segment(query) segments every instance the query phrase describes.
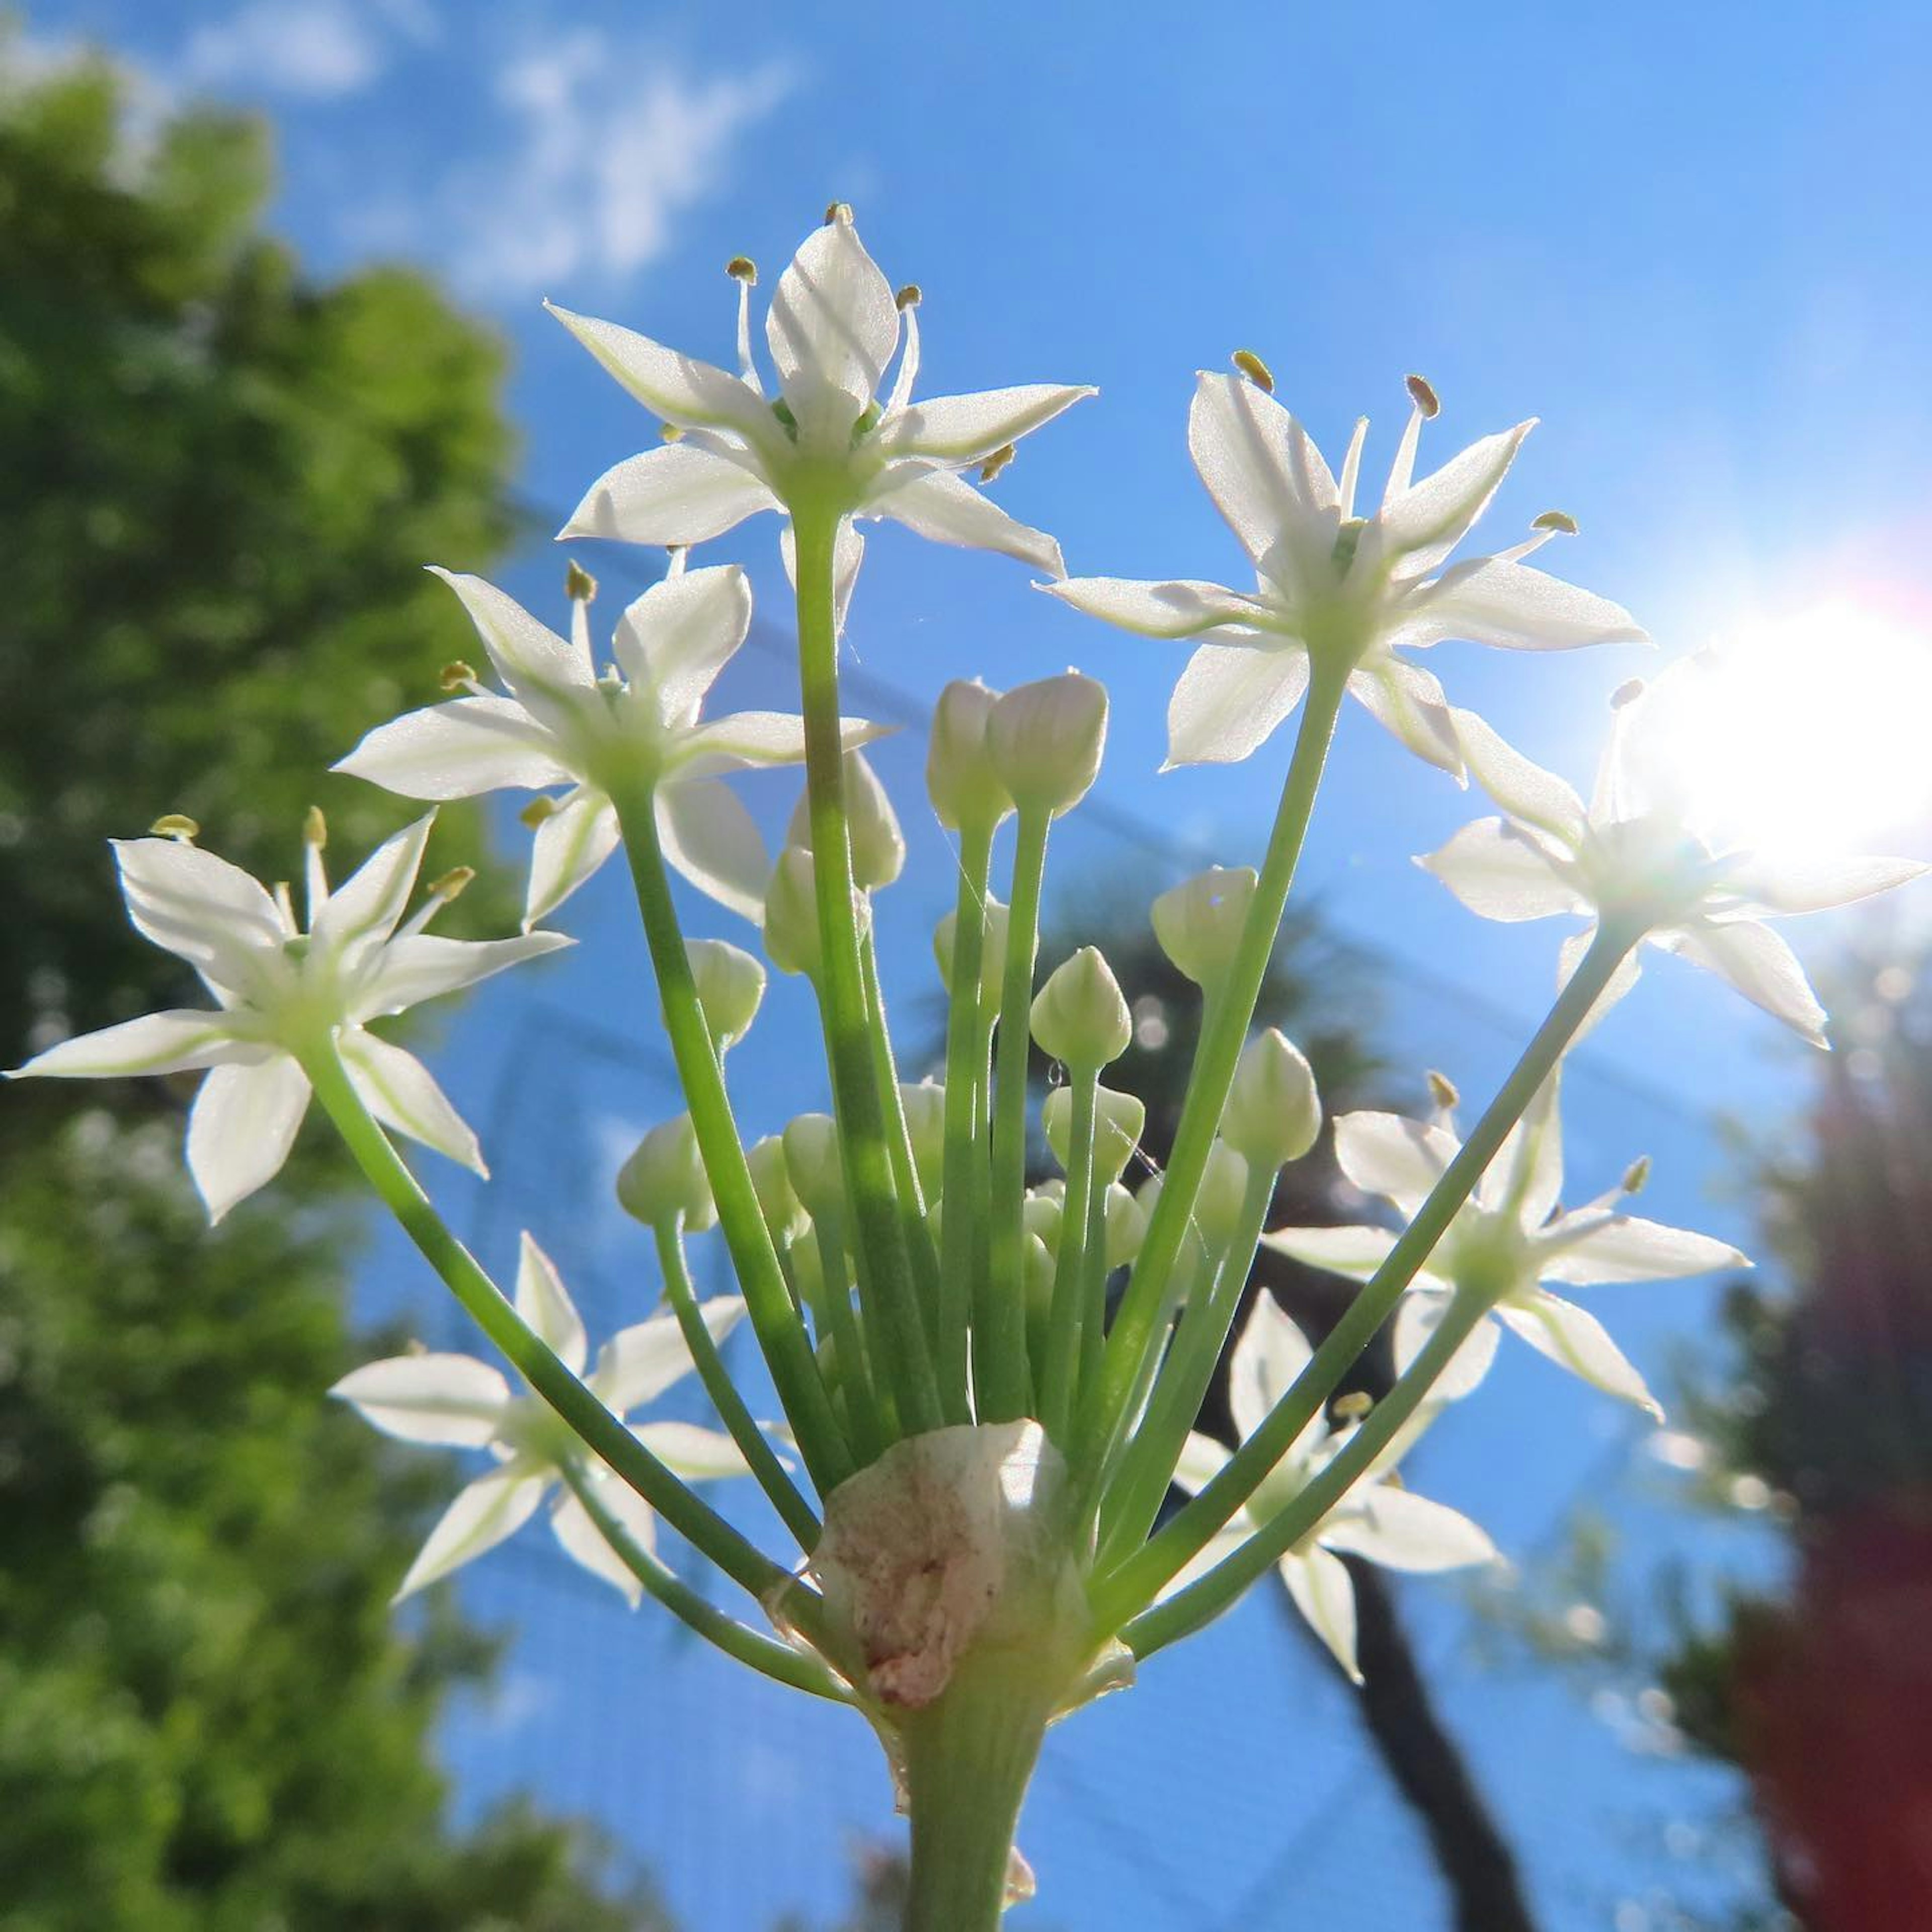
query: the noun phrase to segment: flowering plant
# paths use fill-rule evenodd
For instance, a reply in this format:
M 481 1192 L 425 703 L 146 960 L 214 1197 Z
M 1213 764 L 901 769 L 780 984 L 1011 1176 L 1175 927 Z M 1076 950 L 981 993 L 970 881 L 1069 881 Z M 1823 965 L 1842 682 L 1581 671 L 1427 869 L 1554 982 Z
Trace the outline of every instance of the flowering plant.
M 1555 514 L 1497 554 L 1453 561 L 1532 426 L 1485 437 L 1418 479 L 1420 434 L 1438 402 L 1420 379 L 1378 508 L 1357 512 L 1365 422 L 1334 474 L 1251 353 L 1199 381 L 1189 426 L 1196 466 L 1255 569 L 1256 587 L 1063 575 L 1060 548 L 983 493 L 1018 442 L 1093 392 L 1045 383 L 917 402 L 919 292 L 892 290 L 838 206 L 780 278 L 764 332 L 775 385 L 752 353 L 751 264 L 739 260 L 736 375 L 611 324 L 557 311 L 568 329 L 664 424 L 666 438 L 596 482 L 563 532 L 668 547 L 665 575 L 620 614 L 600 669 L 588 578 L 572 566 L 561 632 L 478 579 L 449 575 L 501 689 L 452 664 L 444 702 L 376 728 L 340 768 L 420 800 L 527 790 L 535 836 L 522 936 L 465 944 L 422 930 L 458 875 L 404 921 L 433 819 L 419 818 L 332 892 L 318 815 L 305 826 L 308 915 L 205 850 L 178 818 L 117 848 L 130 916 L 201 974 L 215 1005 L 152 1016 L 52 1047 L 18 1072 L 94 1078 L 205 1069 L 188 1156 L 213 1219 L 273 1178 L 313 1095 L 376 1191 L 521 1381 L 463 1354 L 410 1355 L 358 1370 L 334 1392 L 388 1433 L 491 1457 L 436 1527 L 399 1594 L 483 1555 L 552 1497 L 562 1547 L 634 1602 L 646 1594 L 753 1670 L 861 1713 L 880 1736 L 912 1820 L 911 1925 L 975 1932 L 1029 1885 L 1012 1833 L 1046 1727 L 1220 1613 L 1271 1566 L 1344 1667 L 1354 1670 L 1352 1594 L 1338 1551 L 1419 1570 L 1491 1561 L 1483 1531 L 1394 1480 L 1417 1436 L 1478 1390 L 1504 1326 L 1603 1390 L 1648 1405 L 1648 1391 L 1600 1325 L 1546 1286 L 1663 1277 L 1741 1262 L 1727 1246 L 1629 1214 L 1639 1172 L 1581 1209 L 1563 1212 L 1557 1095 L 1564 1053 L 1630 980 L 1645 939 L 1712 968 L 1812 1038 L 1822 1020 L 1798 966 L 1762 920 L 1896 886 L 1923 868 L 1887 860 L 1778 871 L 1694 822 L 1646 748 L 1648 722 L 1695 660 L 1623 699 L 1593 804 L 1510 748 L 1405 653 L 1453 637 L 1528 652 L 1642 638 L 1624 610 L 1526 561 L 1573 524 Z M 894 809 L 863 758 L 877 728 L 841 710 L 838 637 L 864 556 L 856 520 L 878 518 L 1029 563 L 1066 604 L 1133 632 L 1196 642 L 1168 711 L 1170 765 L 1250 758 L 1294 717 L 1280 805 L 1259 870 L 1210 870 L 1155 902 L 1155 935 L 1202 999 L 1201 1037 L 1166 1170 L 1131 1192 L 1140 1104 L 1103 1083 L 1132 1029 L 1108 962 L 1088 947 L 1035 983 L 1050 832 L 1094 783 L 1107 733 L 1106 690 L 1075 671 L 1000 693 L 960 682 L 938 694 L 927 769 L 932 808 L 957 844 L 958 892 L 937 946 L 949 1002 L 944 1084 L 899 1082 L 870 923 L 904 855 Z M 1479 781 L 1502 807 L 1425 862 L 1478 914 L 1510 920 L 1575 911 L 1590 923 L 1563 951 L 1555 1004 L 1495 1096 L 1459 1138 L 1446 1086 L 1432 1122 L 1354 1113 L 1334 1124 L 1343 1171 L 1402 1226 L 1268 1229 L 1277 1175 L 1316 1143 L 1322 1108 L 1306 1060 L 1253 1015 L 1343 702 L 1351 696 L 1430 765 Z M 596 1357 L 562 1280 L 529 1234 L 512 1295 L 455 1239 L 398 1154 L 393 1132 L 482 1168 L 477 1142 L 424 1068 L 370 1024 L 568 942 L 537 926 L 620 848 L 632 875 L 687 1111 L 648 1134 L 620 1178 L 620 1198 L 652 1236 L 668 1308 L 611 1336 Z M 808 980 L 821 1014 L 832 1108 L 748 1147 L 735 1126 L 724 1059 L 756 1018 L 766 969 L 737 944 L 685 933 L 671 874 L 759 930 L 770 965 Z M 704 718 L 706 698 L 751 621 L 744 572 L 686 554 L 770 510 L 796 598 L 801 712 Z M 1232 1352 L 1234 1449 L 1194 1430 L 1262 1242 L 1360 1284 L 1318 1347 L 1264 1298 Z M 750 766 L 803 764 L 805 794 L 776 860 L 727 781 Z M 754 1479 L 798 1549 L 764 1552 L 692 1485 Z M 1028 1186 L 1028 1054 L 1033 1044 L 1065 1069 L 1040 1123 L 1062 1177 Z M 1393 1317 L 1400 1378 L 1378 1403 L 1333 1400 L 1350 1363 Z M 754 1337 L 783 1415 L 758 1418 L 719 1351 L 740 1318 Z M 728 1613 L 657 1552 L 661 1520 L 751 1600 Z M 718 1426 L 628 1419 L 686 1372 L 700 1379 Z M 716 1228 L 738 1292 L 700 1299 L 686 1244 Z M 994 892 L 995 834 L 1014 820 L 1004 902 Z

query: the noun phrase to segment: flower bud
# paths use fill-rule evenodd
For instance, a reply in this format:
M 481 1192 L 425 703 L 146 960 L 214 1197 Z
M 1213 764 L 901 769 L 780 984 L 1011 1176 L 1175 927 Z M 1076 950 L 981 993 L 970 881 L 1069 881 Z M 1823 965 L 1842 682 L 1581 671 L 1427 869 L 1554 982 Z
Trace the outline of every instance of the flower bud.
M 1128 1264 L 1137 1256 L 1145 1238 L 1148 1210 L 1117 1181 L 1108 1186 L 1104 1202 L 1106 1265 L 1109 1271 Z
M 1010 922 L 1008 907 L 989 893 L 986 897 L 981 959 L 980 1016 L 982 1024 L 989 1024 L 997 1014 L 1000 1000 Z M 952 986 L 952 965 L 956 932 L 957 912 L 946 914 L 935 929 L 934 946 L 940 978 L 950 994 Z
M 987 746 L 987 724 L 998 694 L 976 680 L 956 680 L 944 687 L 935 706 L 929 733 L 926 776 L 929 797 L 941 825 L 951 830 L 968 825 L 992 829 L 1012 811 L 1013 802 L 993 766 Z
M 661 1124 L 646 1133 L 618 1174 L 616 1196 L 626 1211 L 644 1224 L 655 1228 L 682 1218 L 686 1228 L 699 1232 L 714 1225 L 716 1216 L 710 1189 L 699 1154 L 691 1118 L 687 1113 Z
M 781 1246 L 798 1238 L 808 1228 L 808 1218 L 791 1182 L 784 1142 L 775 1134 L 760 1139 L 747 1151 L 747 1164 L 761 1212 L 775 1244 Z
M 994 702 L 987 721 L 986 744 L 992 767 L 1020 810 L 1058 815 L 1068 810 L 1086 794 L 1097 774 L 1106 736 L 1108 706 L 1106 690 L 1097 681 L 1073 670 L 1010 690 Z
M 1065 1210 L 1063 1198 L 1039 1190 L 1030 1190 L 1023 1203 L 1023 1225 L 1029 1234 L 1037 1238 L 1050 1253 L 1057 1253 Z
M 945 1088 L 940 1084 L 928 1080 L 916 1084 L 901 1082 L 899 1091 L 914 1160 L 923 1199 L 928 1207 L 939 1198 L 942 1186 L 945 1148 Z
M 1214 866 L 1155 898 L 1150 911 L 1156 939 L 1169 961 L 1185 976 L 1205 990 L 1216 987 L 1234 958 L 1257 884 L 1257 874 L 1250 868 L 1224 868 Z
M 780 854 L 767 889 L 763 931 L 766 954 L 774 967 L 785 973 L 815 978 L 821 963 L 814 861 L 809 849 L 788 844 Z M 863 892 L 854 889 L 854 919 L 861 936 L 870 928 L 870 903 Z
M 747 1034 L 758 1010 L 766 986 L 764 968 L 752 955 L 728 941 L 699 938 L 687 942 L 686 950 L 700 1003 L 717 1052 L 722 1055 Z
M 846 753 L 842 763 L 842 789 L 854 885 L 862 892 L 891 885 L 900 875 L 906 853 L 902 829 L 882 783 L 861 752 Z M 809 851 L 812 849 L 809 788 L 801 793 L 787 831 L 787 844 Z
M 1132 1037 L 1132 1019 L 1118 983 L 1101 952 L 1091 946 L 1080 948 L 1054 970 L 1033 1002 L 1030 1024 L 1035 1042 L 1048 1057 L 1082 1070 L 1096 1071 L 1124 1053 Z
M 814 1221 L 836 1223 L 843 1213 L 844 1200 L 842 1159 L 836 1124 L 829 1115 L 814 1112 L 800 1115 L 785 1126 L 782 1136 L 791 1185 Z
M 1321 1128 L 1322 1109 L 1312 1070 L 1300 1051 L 1276 1029 L 1269 1028 L 1252 1039 L 1244 1050 L 1221 1124 L 1222 1139 L 1258 1170 L 1273 1172 L 1310 1150 Z
M 1212 1148 L 1195 1202 L 1195 1219 L 1203 1237 L 1211 1246 L 1220 1246 L 1233 1240 L 1240 1226 L 1242 1207 L 1250 1176 L 1248 1162 L 1226 1142 L 1217 1140 Z
M 1024 1289 L 1030 1320 L 1043 1323 L 1050 1311 L 1055 1270 L 1054 1250 L 1040 1234 L 1029 1229 L 1024 1236 L 1022 1268 Z M 1057 1214 L 1052 1223 L 1057 1240 L 1058 1222 Z
M 1093 1160 L 1095 1172 L 1112 1181 L 1124 1172 L 1138 1144 L 1145 1119 L 1144 1106 L 1136 1096 L 1101 1087 L 1097 1090 Z M 1072 1090 L 1062 1087 L 1048 1093 L 1042 1108 L 1042 1130 L 1050 1150 L 1064 1169 L 1070 1166 Z

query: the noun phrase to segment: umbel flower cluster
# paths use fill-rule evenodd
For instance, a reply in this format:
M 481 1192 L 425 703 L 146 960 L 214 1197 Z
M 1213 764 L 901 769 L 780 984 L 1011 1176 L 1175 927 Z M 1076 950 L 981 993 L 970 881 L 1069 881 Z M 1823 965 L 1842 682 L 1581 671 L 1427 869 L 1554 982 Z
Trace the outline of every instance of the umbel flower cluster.
M 464 1354 L 417 1353 L 359 1369 L 333 1391 L 388 1434 L 484 1457 L 399 1586 L 405 1594 L 482 1556 L 546 1506 L 562 1547 L 634 1602 L 646 1595 L 754 1670 L 862 1714 L 884 1743 L 912 1820 L 914 1926 L 974 1932 L 1024 1886 L 1014 1825 L 1046 1726 L 1213 1618 L 1271 1567 L 1345 1671 L 1357 1671 L 1348 1554 L 1416 1571 L 1493 1561 L 1485 1532 L 1397 1478 L 1418 1436 L 1479 1390 L 1504 1329 L 1611 1397 L 1654 1408 L 1639 1373 L 1567 1290 L 1741 1264 L 1728 1246 L 1632 1214 L 1640 1170 L 1566 1210 L 1558 1099 L 1564 1052 L 1633 981 L 1644 941 L 1708 968 L 1814 1040 L 1824 1016 L 1770 919 L 1884 890 L 1923 868 L 1884 859 L 1783 870 L 1708 837 L 1688 812 L 1658 718 L 1699 659 L 1622 691 L 1590 804 L 1454 702 L 1412 654 L 1448 638 L 1528 652 L 1643 640 L 1625 610 L 1528 560 L 1574 526 L 1554 513 L 1495 554 L 1459 555 L 1533 427 L 1519 423 L 1418 474 L 1436 396 L 1420 378 L 1379 498 L 1365 503 L 1364 421 L 1334 471 L 1252 354 L 1198 380 L 1187 428 L 1195 466 L 1252 568 L 1254 585 L 1064 574 L 1059 547 L 987 494 L 1018 442 L 1094 392 L 1050 383 L 919 400 L 919 291 L 892 288 L 837 206 L 780 277 L 754 352 L 752 265 L 738 260 L 736 373 L 563 310 L 558 318 L 662 428 L 590 489 L 564 531 L 668 550 L 662 579 L 596 630 L 591 580 L 572 566 L 559 629 L 478 578 L 442 573 L 475 626 L 487 670 L 448 666 L 445 701 L 376 726 L 338 767 L 414 800 L 525 793 L 533 836 L 523 934 L 464 944 L 424 929 L 463 877 L 443 878 L 409 911 L 433 818 L 419 818 L 332 890 L 318 814 L 304 828 L 306 914 L 199 846 L 184 820 L 115 847 L 131 919 L 201 976 L 212 1006 L 155 1014 L 52 1047 L 19 1073 L 97 1078 L 202 1070 L 187 1156 L 213 1220 L 273 1178 L 312 1097 L 330 1116 L 371 1184 L 514 1372 Z M 864 557 L 858 522 L 884 517 L 926 537 L 1019 559 L 1060 601 L 1115 626 L 1192 644 L 1168 708 L 1168 765 L 1280 757 L 1282 797 L 1259 868 L 1210 869 L 1154 902 L 1154 934 L 1202 998 L 1200 1040 L 1168 1166 L 1142 1181 L 1141 1104 L 1106 1083 L 1132 1027 L 1108 962 L 1090 947 L 1036 982 L 1040 908 L 1052 829 L 1095 782 L 1108 722 L 1103 686 L 1072 670 L 1004 692 L 957 682 L 937 694 L 926 770 L 931 805 L 957 850 L 957 898 L 935 941 L 949 1005 L 944 1082 L 902 1082 L 885 1019 L 871 914 L 905 856 L 896 811 L 863 756 L 878 728 L 840 707 L 838 638 Z M 1340 715 L 1351 698 L 1427 764 L 1484 787 L 1498 806 L 1421 862 L 1481 916 L 1581 920 L 1559 956 L 1555 1002 L 1506 1082 L 1464 1130 L 1445 1082 L 1432 1119 L 1354 1112 L 1332 1124 L 1342 1172 L 1390 1217 L 1359 1227 L 1269 1228 L 1278 1177 L 1323 1131 L 1315 1079 L 1294 1043 L 1252 1018 Z M 388 1016 L 569 943 L 543 926 L 620 848 L 630 872 L 687 1111 L 653 1129 L 622 1170 L 618 1194 L 654 1242 L 664 1303 L 598 1347 L 532 1233 L 507 1294 L 450 1232 L 396 1151 L 398 1133 L 482 1172 L 478 1142 L 422 1064 L 373 1029 Z M 726 1058 L 754 1021 L 765 985 L 769 965 L 809 981 L 821 1018 L 832 1108 L 748 1145 L 735 1126 Z M 706 715 L 713 682 L 747 636 L 752 598 L 742 568 L 688 554 L 770 512 L 796 595 L 800 712 Z M 1263 1243 L 1359 1285 L 1318 1347 L 1248 1281 Z M 730 781 L 766 765 L 803 766 L 800 806 L 775 859 Z M 760 1550 L 697 1484 L 755 1481 L 796 1549 Z M 1399 1379 L 1374 1405 L 1334 1399 L 1354 1358 L 1391 1321 Z M 1028 1054 L 1034 1045 L 1064 1070 L 1038 1124 L 1060 1173 L 1030 1185 Z M 1244 1304 L 1232 1365 L 1235 1448 L 1196 1433 L 1196 1416 Z M 716 1231 L 737 1292 L 700 1298 L 687 1244 Z M 638 1416 L 686 1375 L 701 1382 L 714 1426 Z M 661 1525 L 743 1594 L 728 1610 L 659 1549 Z M 673 874 L 716 902 L 733 938 L 686 934 Z M 764 1374 L 734 1378 L 721 1346 L 742 1321 Z

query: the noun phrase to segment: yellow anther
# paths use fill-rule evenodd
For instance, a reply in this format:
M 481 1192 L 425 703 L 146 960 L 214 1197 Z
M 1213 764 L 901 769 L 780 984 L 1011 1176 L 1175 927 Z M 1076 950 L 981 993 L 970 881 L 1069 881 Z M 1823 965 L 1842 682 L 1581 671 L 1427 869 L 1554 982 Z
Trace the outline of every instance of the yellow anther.
M 1460 1105 L 1460 1090 L 1448 1078 L 1439 1072 L 1432 1070 L 1427 1072 L 1426 1078 L 1432 1102 L 1438 1108 L 1444 1111 L 1453 1110 Z
M 302 834 L 304 842 L 319 851 L 326 848 L 328 841 L 328 831 L 325 817 L 320 808 L 312 805 L 308 809 L 304 817 Z
M 560 808 L 556 801 L 547 795 L 539 794 L 530 800 L 518 813 L 520 821 L 527 828 L 535 830 L 554 815 Z
M 758 272 L 755 264 L 750 258 L 743 255 L 737 255 L 731 258 L 726 266 L 726 272 L 728 277 L 747 286 L 755 286 L 758 280 Z
M 1579 526 L 1574 518 L 1563 512 L 1552 510 L 1542 513 L 1533 520 L 1532 526 L 1533 530 L 1574 536 L 1578 534 Z
M 902 312 L 919 307 L 922 301 L 922 291 L 919 284 L 910 283 L 902 286 L 897 292 L 895 298 L 896 308 Z
M 1647 1184 L 1652 1166 L 1651 1156 L 1646 1154 L 1634 1161 L 1626 1170 L 1620 1184 L 1622 1192 L 1628 1196 L 1639 1193 Z
M 1640 678 L 1631 678 L 1619 686 L 1612 693 L 1610 700 L 1612 710 L 1620 710 L 1636 699 L 1646 688 L 1645 680 Z
M 1275 389 L 1275 381 L 1270 368 L 1258 355 L 1250 350 L 1240 349 L 1233 352 L 1232 361 L 1236 369 L 1265 393 L 1272 394 Z
M 473 867 L 459 866 L 447 872 L 430 884 L 428 890 L 432 898 L 446 902 L 454 900 L 472 882 L 476 875 Z
M 827 206 L 824 218 L 825 225 L 829 226 L 842 224 L 848 226 L 853 224 L 855 218 L 851 204 L 842 201 L 834 201 Z
M 180 842 L 190 843 L 198 836 L 200 829 L 198 822 L 184 814 L 170 813 L 159 817 L 149 827 L 149 835 L 172 838 Z
M 1331 1405 L 1331 1414 L 1336 1420 L 1341 1422 L 1358 1421 L 1367 1415 L 1374 1406 L 1374 1396 L 1366 1391 L 1357 1390 L 1346 1394 L 1336 1399 Z
M 567 565 L 566 587 L 567 598 L 572 602 L 589 603 L 596 596 L 598 586 L 596 580 L 572 559 Z
M 446 664 L 438 674 L 438 682 L 440 688 L 447 694 L 470 688 L 477 682 L 477 674 L 470 664 L 463 660 L 453 660 Z
M 1406 377 L 1406 387 L 1414 403 L 1426 418 L 1432 418 L 1439 412 L 1439 400 L 1432 386 L 1420 375 L 1412 374 Z
M 992 453 L 981 466 L 979 474 L 981 483 L 989 483 L 997 478 L 1014 460 L 1016 452 L 1014 443 L 1008 442 Z
M 660 428 L 660 440 L 667 444 L 676 443 L 683 439 L 686 431 L 680 425 L 665 422 Z

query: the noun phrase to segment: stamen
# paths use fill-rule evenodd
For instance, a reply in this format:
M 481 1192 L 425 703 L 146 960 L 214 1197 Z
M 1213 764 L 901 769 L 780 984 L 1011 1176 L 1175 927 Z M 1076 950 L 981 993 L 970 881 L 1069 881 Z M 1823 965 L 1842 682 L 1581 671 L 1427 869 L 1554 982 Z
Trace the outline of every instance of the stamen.
M 919 368 L 921 351 L 921 336 L 918 318 L 920 292 L 915 284 L 901 290 L 898 304 L 904 323 L 904 340 L 893 385 L 885 404 L 885 413 L 889 416 L 908 406 Z
M 329 898 L 329 889 L 321 854 L 327 844 L 327 828 L 325 818 L 319 807 L 310 806 L 304 817 L 302 836 L 305 850 L 305 890 L 308 926 L 311 930 Z
M 1426 419 L 1432 419 L 1439 413 L 1440 404 L 1436 393 L 1426 379 L 1418 374 L 1411 374 L 1405 378 L 1406 386 L 1415 406 Z
M 910 283 L 898 290 L 895 298 L 896 307 L 902 314 L 916 308 L 922 302 L 922 291 L 919 284 Z
M 460 865 L 450 869 L 431 883 L 428 889 L 430 896 L 440 901 L 446 902 L 454 900 L 472 883 L 476 875 L 475 868 L 466 865 Z
M 682 426 L 665 422 L 659 427 L 660 440 L 667 444 L 675 443 L 682 440 L 686 433 Z
M 665 580 L 673 580 L 684 575 L 688 566 L 689 555 L 689 546 L 686 544 L 666 545 L 667 562 Z
M 1015 444 L 1009 442 L 992 453 L 981 466 L 979 474 L 981 484 L 992 483 L 1012 462 L 1016 453 Z
M 1270 394 L 1275 393 L 1275 381 L 1271 371 L 1264 360 L 1253 351 L 1240 348 L 1233 352 L 1231 359 L 1236 370 L 1264 392 Z
M 588 604 L 597 596 L 598 585 L 595 578 L 573 560 L 568 562 L 566 582 L 566 596 L 573 602 Z
M 148 828 L 149 836 L 169 838 L 181 843 L 191 843 L 199 835 L 200 828 L 197 821 L 184 814 L 168 813 L 158 818 Z
M 1460 1104 L 1460 1090 L 1446 1076 L 1434 1070 L 1430 1070 L 1426 1076 L 1432 1103 L 1439 1110 L 1444 1112 L 1454 1112 Z
M 1610 701 L 1610 708 L 1614 711 L 1622 710 L 1641 695 L 1646 688 L 1645 680 L 1641 678 L 1631 678 L 1618 686 L 1612 694 Z
M 1567 513 L 1556 510 L 1550 510 L 1542 513 L 1533 520 L 1531 526 L 1533 530 L 1556 534 L 1574 536 L 1579 533 L 1579 526 L 1575 518 Z
M 561 808 L 560 802 L 548 795 L 538 794 L 530 800 L 518 814 L 519 820 L 526 827 L 535 830 Z
M 1357 418 L 1345 457 L 1339 485 L 1341 518 L 1345 524 L 1354 518 L 1354 502 L 1358 480 L 1360 460 L 1370 420 L 1364 415 Z
M 851 204 L 842 201 L 834 201 L 827 206 L 824 218 L 824 226 L 842 225 L 851 226 L 854 220 L 854 214 Z
M 742 380 L 756 394 L 763 394 L 762 385 L 752 356 L 750 311 L 750 292 L 757 282 L 757 268 L 748 256 L 735 256 L 727 266 L 727 272 L 738 284 L 736 326 L 736 343 Z
M 1624 1196 L 1634 1196 L 1642 1191 L 1647 1183 L 1651 1172 L 1652 1158 L 1646 1154 L 1633 1162 L 1625 1172 L 1620 1184 L 1620 1190 Z
M 1336 1421 L 1343 1423 L 1358 1421 L 1365 1418 L 1374 1406 L 1375 1397 L 1366 1390 L 1356 1390 L 1336 1397 L 1330 1405 L 1330 1414 Z
M 276 881 L 273 892 L 273 896 L 286 938 L 294 939 L 302 937 L 301 929 L 296 919 L 290 886 L 287 880 Z
M 748 286 L 755 286 L 758 280 L 758 272 L 754 262 L 748 256 L 737 254 L 727 263 L 725 272 L 732 279 Z
M 445 664 L 438 674 L 439 687 L 447 694 L 466 690 L 475 693 L 478 688 L 478 674 L 471 665 L 462 660 L 452 660 Z
M 1432 386 L 1421 376 L 1412 374 L 1404 379 L 1413 406 L 1406 424 L 1384 492 L 1382 506 L 1384 510 L 1411 487 L 1422 422 L 1432 418 L 1439 411 L 1439 402 Z

